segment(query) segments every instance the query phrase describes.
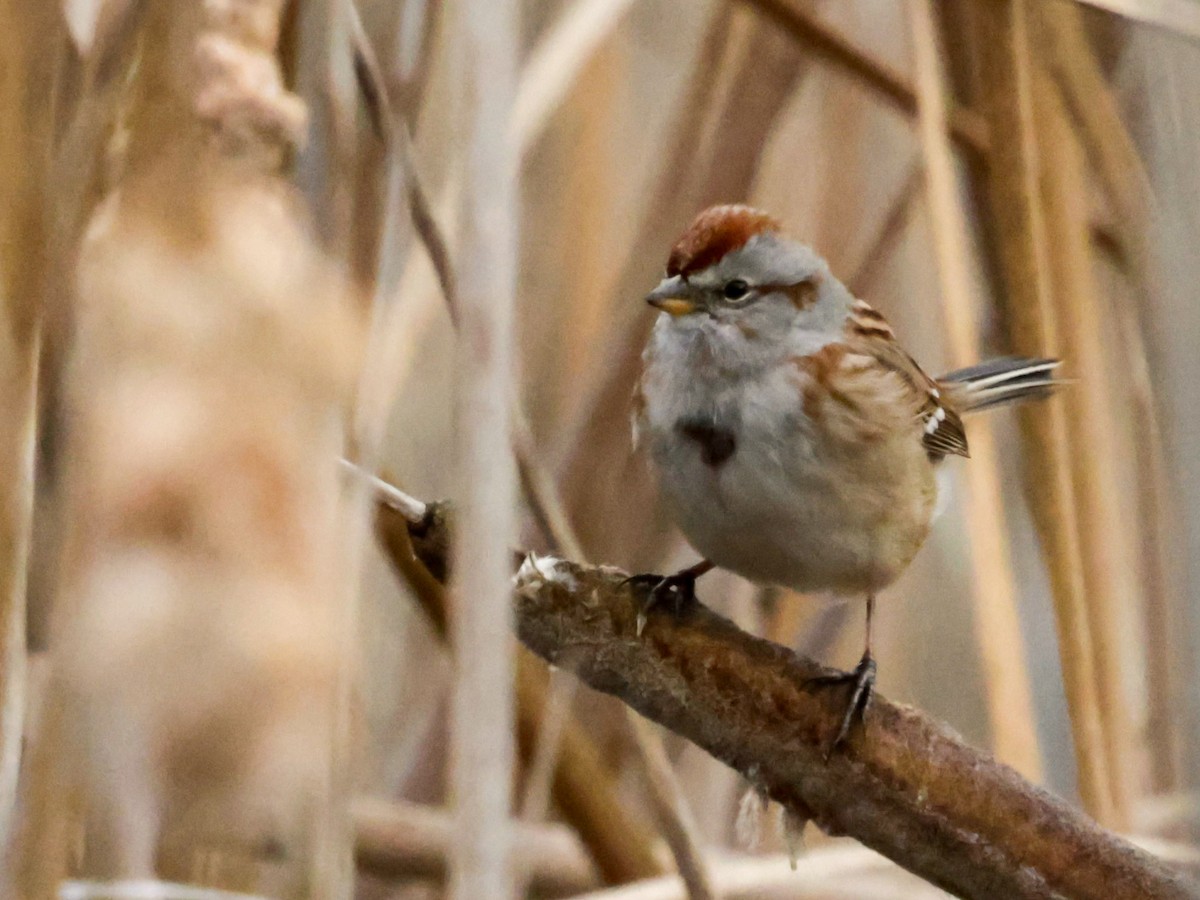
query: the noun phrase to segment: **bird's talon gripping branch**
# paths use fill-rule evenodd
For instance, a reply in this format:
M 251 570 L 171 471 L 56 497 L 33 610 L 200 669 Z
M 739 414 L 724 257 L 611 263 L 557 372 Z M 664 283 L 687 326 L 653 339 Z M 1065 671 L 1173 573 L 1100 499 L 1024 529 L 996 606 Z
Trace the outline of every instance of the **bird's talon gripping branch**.
M 662 603 L 670 596 L 674 613 L 679 616 L 686 607 L 695 602 L 695 577 L 679 573 L 667 576 L 650 573 L 636 575 L 625 579 L 624 584 L 633 585 L 635 589 L 648 588 L 644 591 L 637 590 L 638 613 L 636 623 L 636 634 L 640 637 L 644 629 L 649 611 Z
M 664 602 L 667 598 L 671 598 L 674 615 L 679 616 L 696 600 L 695 585 L 698 578 L 713 568 L 712 562 L 705 560 L 697 564 L 667 576 L 651 573 L 634 575 L 622 580 L 621 585 L 632 585 L 636 588 L 648 588 L 643 595 L 638 598 L 639 607 L 636 623 L 636 634 L 640 637 L 644 629 L 649 611 Z
M 823 676 L 818 676 L 810 680 L 809 684 L 820 687 L 825 686 L 851 685 L 852 690 L 838 730 L 826 753 L 826 760 L 845 743 L 851 729 L 856 721 L 863 722 L 873 697 L 876 678 L 876 662 L 868 650 L 853 671 Z

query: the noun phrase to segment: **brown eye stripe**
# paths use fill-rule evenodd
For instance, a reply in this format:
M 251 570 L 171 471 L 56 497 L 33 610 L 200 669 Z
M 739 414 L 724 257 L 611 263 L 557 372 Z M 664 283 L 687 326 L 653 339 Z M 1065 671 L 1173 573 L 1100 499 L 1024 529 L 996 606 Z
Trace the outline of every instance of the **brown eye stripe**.
M 785 293 L 798 310 L 806 309 L 816 301 L 818 296 L 818 286 L 815 279 L 807 279 L 796 283 L 770 283 L 753 285 L 752 289 L 760 295 L 775 292 Z

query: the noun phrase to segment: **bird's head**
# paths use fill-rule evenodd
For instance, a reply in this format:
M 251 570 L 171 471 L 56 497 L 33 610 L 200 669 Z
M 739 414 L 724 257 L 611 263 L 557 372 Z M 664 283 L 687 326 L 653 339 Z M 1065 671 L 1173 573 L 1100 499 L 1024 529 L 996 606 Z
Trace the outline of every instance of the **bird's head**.
M 744 205 L 722 205 L 709 208 L 698 215 L 675 244 L 669 258 L 664 279 L 645 299 L 666 315 L 661 326 L 686 332 L 701 331 L 725 343 L 773 344 L 798 331 L 820 332 L 840 330 L 851 295 L 832 277 L 824 260 L 808 247 L 785 236 L 778 221 L 763 212 Z

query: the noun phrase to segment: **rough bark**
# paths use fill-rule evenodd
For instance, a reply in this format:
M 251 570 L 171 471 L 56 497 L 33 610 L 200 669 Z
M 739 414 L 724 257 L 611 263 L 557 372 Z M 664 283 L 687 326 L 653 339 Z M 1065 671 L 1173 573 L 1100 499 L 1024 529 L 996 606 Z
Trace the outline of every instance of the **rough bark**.
M 641 639 L 635 635 L 636 598 L 620 570 L 529 556 L 522 562 L 515 581 L 514 608 L 518 635 L 525 645 L 552 664 L 568 665 L 587 685 L 615 696 L 730 765 L 774 799 L 829 833 L 849 835 L 944 889 L 966 898 L 1157 898 L 1198 897 L 1200 889 L 1156 859 L 1104 829 L 1068 803 L 1025 781 L 1018 773 L 963 743 L 950 729 L 916 710 L 876 697 L 863 728 L 856 729 L 845 749 L 826 760 L 826 750 L 838 726 L 845 699 L 837 690 L 812 685 L 811 678 L 828 671 L 815 662 L 745 632 L 698 604 L 677 618 L 665 612 L 653 612 Z M 380 509 L 380 530 L 408 527 L 416 554 L 436 576 L 446 574 L 447 508 L 434 503 L 422 521 L 410 525 L 386 506 Z

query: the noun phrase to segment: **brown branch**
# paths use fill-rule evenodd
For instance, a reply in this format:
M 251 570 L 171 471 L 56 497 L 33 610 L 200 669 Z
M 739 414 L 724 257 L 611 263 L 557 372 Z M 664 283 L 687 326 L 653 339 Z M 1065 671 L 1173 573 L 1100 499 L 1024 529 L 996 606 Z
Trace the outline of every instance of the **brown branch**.
M 811 685 L 812 677 L 827 671 L 813 661 L 750 635 L 699 604 L 681 618 L 654 613 L 642 638 L 635 636 L 635 600 L 618 569 L 527 557 L 517 575 L 514 606 L 518 635 L 529 648 L 553 664 L 568 666 L 589 686 L 610 694 L 726 762 L 777 801 L 831 833 L 849 835 L 937 885 L 966 898 L 1157 898 L 1198 897 L 1200 889 L 1149 855 L 1103 829 L 1067 803 L 1024 781 L 1016 772 L 964 744 L 945 727 L 916 710 L 877 698 L 864 731 L 856 732 L 845 751 L 826 761 L 824 752 L 839 723 L 843 696 Z M 434 503 L 422 521 L 410 525 L 390 507 L 379 506 L 380 532 L 397 565 L 413 567 L 416 560 L 395 558 L 406 534 L 428 570 L 445 575 L 448 509 Z
M 772 20 L 815 55 L 851 76 L 910 117 L 917 117 L 918 107 L 916 90 L 903 76 L 869 54 L 794 0 L 740 0 Z M 947 112 L 947 128 L 957 143 L 977 157 L 984 158 L 989 144 L 987 123 L 975 113 L 964 108 L 950 107 Z

